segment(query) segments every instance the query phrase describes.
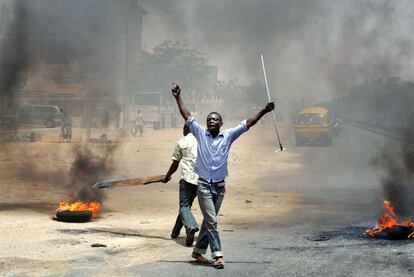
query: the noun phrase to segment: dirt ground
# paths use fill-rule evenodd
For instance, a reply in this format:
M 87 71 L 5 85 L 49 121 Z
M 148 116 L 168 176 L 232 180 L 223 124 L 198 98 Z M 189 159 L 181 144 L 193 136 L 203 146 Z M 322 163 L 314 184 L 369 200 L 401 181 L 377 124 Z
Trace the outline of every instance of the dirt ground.
M 96 276 L 105 276 L 106 271 L 159 260 L 174 256 L 190 257 L 191 249 L 184 246 L 184 231 L 181 239 L 173 240 L 169 237 L 178 209 L 178 189 L 179 171 L 168 184 L 153 184 L 146 186 L 110 189 L 104 190 L 103 210 L 92 222 L 75 224 L 58 222 L 52 219 L 59 202 L 77 197 L 80 187 L 90 187 L 90 183 L 72 185 L 74 164 L 79 154 L 85 151 L 83 129 L 74 129 L 74 140 L 70 143 L 58 143 L 57 130 L 36 130 L 41 134 L 39 142 L 9 142 L 1 144 L 0 161 L 0 230 L 0 271 L 2 275 L 9 276 L 22 274 L 32 276 L 63 275 L 77 268 L 87 268 L 97 264 L 102 268 L 96 270 Z M 295 192 L 286 190 L 277 193 L 264 191 L 259 188 L 257 180 L 270 171 L 299 171 L 301 167 L 297 154 L 287 151 L 280 153 L 275 152 L 274 130 L 271 125 L 258 125 L 240 138 L 233 146 L 229 161 L 229 177 L 227 181 L 227 193 L 219 217 L 219 229 L 223 232 L 231 232 L 235 228 L 253 225 L 260 219 L 275 219 L 288 213 L 297 207 L 300 200 Z M 128 134 L 113 130 L 94 130 L 92 136 L 98 137 L 104 131 L 114 143 L 106 144 L 87 144 L 92 158 L 102 159 L 105 171 L 100 173 L 105 179 L 116 176 L 137 177 L 164 174 L 170 165 L 170 157 L 176 141 L 181 135 L 181 128 L 158 130 L 146 130 L 143 137 L 133 138 Z M 193 209 L 199 223 L 202 219 L 196 202 Z M 105 244 L 102 248 L 90 247 L 95 243 Z

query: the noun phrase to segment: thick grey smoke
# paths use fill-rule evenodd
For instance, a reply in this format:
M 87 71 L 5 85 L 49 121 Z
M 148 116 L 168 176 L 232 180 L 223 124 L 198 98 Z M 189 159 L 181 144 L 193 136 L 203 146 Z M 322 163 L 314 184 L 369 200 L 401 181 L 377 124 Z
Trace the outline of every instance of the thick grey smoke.
M 0 0 L 1 16 L 0 40 L 1 44 L 0 63 L 0 90 L 3 109 L 10 113 L 15 112 L 16 106 L 15 100 L 17 91 L 39 91 L 62 92 L 69 85 L 76 85 L 77 90 L 93 93 L 93 103 L 99 102 L 101 97 L 120 89 L 124 80 L 124 59 L 121 54 L 125 52 L 125 42 L 121 36 L 111 36 L 114 32 L 107 15 L 107 10 L 95 1 L 74 0 L 70 1 L 18 0 Z M 119 103 L 112 103 L 110 108 L 120 109 Z
M 112 173 L 114 168 L 113 159 L 113 154 L 119 145 L 116 144 L 108 145 L 104 147 L 99 155 L 95 154 L 89 149 L 85 147 L 74 147 L 75 159 L 71 167 L 69 174 L 69 185 L 79 188 L 79 192 L 77 196 L 75 195 L 74 197 L 83 201 L 90 200 L 102 201 L 104 198 L 104 194 L 102 190 L 94 189 L 92 188 L 92 184 L 96 183 Z
M 379 0 L 373 1 L 281 0 L 260 0 L 256 1 L 242 0 L 211 1 L 171 0 L 162 1 L 140 0 L 149 13 L 145 19 L 148 24 L 148 33 L 144 33 L 144 40 L 152 46 L 165 37 L 173 39 L 188 39 L 193 46 L 208 54 L 211 64 L 219 64 L 219 76 L 231 75 L 246 80 L 261 80 L 259 53 L 263 52 L 267 61 L 271 88 L 275 96 L 296 96 L 315 101 L 331 96 L 341 95 L 355 85 L 363 81 L 392 76 L 399 76 L 405 79 L 413 78 L 413 65 L 410 61 L 413 54 L 413 38 L 410 31 L 414 6 L 408 1 L 393 1 Z
M 0 0 L 2 27 L 1 25 L 0 88 L 3 112 L 16 112 L 16 92 L 22 89 L 46 91 L 58 88 L 65 88 L 67 75 L 71 77 L 69 85 L 77 84 L 84 87 L 85 92 L 93 92 L 91 107 L 99 101 L 101 97 L 116 90 L 114 86 L 114 80 L 124 80 L 120 77 L 123 69 L 122 57 L 115 54 L 120 49 L 126 50 L 122 40 L 106 35 L 111 32 L 106 25 L 100 23 L 105 22 L 106 10 L 95 1 L 74 0 L 70 1 L 18 0 Z M 112 172 L 112 154 L 117 146 L 107 145 L 102 147 L 102 155 L 96 155 L 86 148 L 77 145 L 74 151 L 74 162 L 69 172 L 63 172 L 52 167 L 46 170 L 36 164 L 36 159 L 28 159 L 23 162 L 16 162 L 15 169 L 16 178 L 33 182 L 42 182 L 58 188 L 65 188 L 73 198 L 102 200 L 103 196 L 101 192 L 88 190 L 91 184 L 103 176 Z M 4 143 L 1 150 L 5 153 L 10 152 L 15 145 Z M 119 103 L 108 103 L 108 110 L 119 110 Z M 108 115 L 103 115 L 101 121 L 104 126 L 108 124 Z
M 382 153 L 377 158 L 373 160 L 373 164 L 384 171 L 384 175 L 382 179 L 382 185 L 384 194 L 386 199 L 391 201 L 399 214 L 406 216 L 412 216 L 414 207 L 414 144 L 412 143 L 414 140 L 414 130 L 408 130 L 404 135 L 402 142 L 395 149 L 395 143 L 390 143 L 385 146 Z
M 51 191 L 58 191 L 62 190 L 66 192 L 68 199 L 61 199 L 65 200 L 71 199 L 76 200 L 88 200 L 103 201 L 105 197 L 104 190 L 92 189 L 93 184 L 104 179 L 112 174 L 115 168 L 113 157 L 119 144 L 103 144 L 94 146 L 88 146 L 74 145 L 70 156 L 72 161 L 68 171 L 62 171 L 61 166 L 45 168 L 40 166 L 29 157 L 23 162 L 16 164 L 14 170 L 15 178 L 25 182 L 28 187 L 27 194 L 31 194 L 30 186 L 34 183 L 40 183 L 43 185 L 36 188 L 37 192 L 44 191 L 44 193 L 50 193 Z
M 18 86 L 19 81 L 22 77 L 22 74 L 27 70 L 30 60 L 30 55 L 28 42 L 27 21 L 27 15 L 28 11 L 25 2 L 20 0 L 14 2 L 14 4 L 10 10 L 13 13 L 9 16 L 13 18 L 8 26 L 1 26 L 5 30 L 0 40 L 0 100 L 5 101 L 4 106 L 0 106 L 0 112 L 9 112 L 15 105 L 15 98 L 12 91 Z M 4 2 L 0 2 L 1 5 Z

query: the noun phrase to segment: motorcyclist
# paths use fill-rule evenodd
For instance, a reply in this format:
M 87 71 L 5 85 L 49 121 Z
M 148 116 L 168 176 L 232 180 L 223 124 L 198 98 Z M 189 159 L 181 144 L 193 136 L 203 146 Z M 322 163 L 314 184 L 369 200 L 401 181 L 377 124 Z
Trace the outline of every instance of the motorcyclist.
M 332 130 L 335 135 L 339 135 L 339 134 L 341 131 L 341 124 L 339 118 L 336 116 L 335 115 L 332 125 Z

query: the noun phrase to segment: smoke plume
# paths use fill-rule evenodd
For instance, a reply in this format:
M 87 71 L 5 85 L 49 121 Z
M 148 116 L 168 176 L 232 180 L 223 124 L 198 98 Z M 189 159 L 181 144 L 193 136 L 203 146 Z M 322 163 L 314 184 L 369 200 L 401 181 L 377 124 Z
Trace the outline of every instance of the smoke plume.
M 413 5 L 408 1 L 361 1 L 357 0 L 345 1 L 315 0 L 311 1 L 291 0 L 260 0 L 256 1 L 242 0 L 213 1 L 169 0 L 141 0 L 143 7 L 148 10 L 148 15 L 144 19 L 148 27 L 144 29 L 144 41 L 150 46 L 155 45 L 165 38 L 177 40 L 186 39 L 196 48 L 206 53 L 211 63 L 218 65 L 220 78 L 228 76 L 239 77 L 241 81 L 262 80 L 260 64 L 260 52 L 264 54 L 268 67 L 268 73 L 271 90 L 276 98 L 294 96 L 315 101 L 325 98 L 344 94 L 354 85 L 366 80 L 399 76 L 405 79 L 414 79 L 412 59 L 414 51 L 411 32 Z
M 76 197 L 82 200 L 93 200 L 102 201 L 104 197 L 103 191 L 91 188 L 92 184 L 102 180 L 105 177 L 109 175 L 113 172 L 113 161 L 112 156 L 118 145 L 114 144 L 105 146 L 100 154 L 94 154 L 90 149 L 83 147 L 74 147 L 75 159 L 71 167 L 69 174 L 69 185 L 79 188 L 79 195 Z
M 0 49 L 0 100 L 4 101 L 3 107 L 0 107 L 0 112 L 9 112 L 15 105 L 15 100 L 13 91 L 18 85 L 27 69 L 30 61 L 30 56 L 28 43 L 27 22 L 27 7 L 25 1 L 14 1 L 14 5 L 12 11 L 13 20 L 11 21 L 10 26 L 3 26 L 6 30 L 7 39 L 4 37 L 0 39 L 1 46 Z
M 385 198 L 391 201 L 399 214 L 406 216 L 409 216 L 413 214 L 412 212 L 414 208 L 414 145 L 412 142 L 414 138 L 414 134 L 413 130 L 409 130 L 405 134 L 404 138 L 405 142 L 403 142 L 395 148 L 395 143 L 388 143 L 384 148 L 380 156 L 373 160 L 373 164 L 384 171 L 384 175 L 382 179 L 382 185 Z

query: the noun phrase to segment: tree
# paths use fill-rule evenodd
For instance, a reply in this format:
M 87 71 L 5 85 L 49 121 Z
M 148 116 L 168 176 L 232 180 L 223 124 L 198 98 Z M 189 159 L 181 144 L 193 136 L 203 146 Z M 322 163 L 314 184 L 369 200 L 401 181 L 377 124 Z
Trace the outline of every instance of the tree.
M 207 60 L 202 53 L 195 49 L 188 48 L 187 42 L 184 42 L 167 40 L 154 48 L 153 53 L 145 56 L 136 73 L 128 79 L 128 89 L 132 90 L 157 91 L 163 92 L 166 97 L 169 92 L 173 82 L 179 83 L 182 88 L 191 94 L 198 94 L 208 89 L 209 77 L 215 73 L 214 67 L 207 65 Z M 213 82 L 216 82 L 214 77 Z

